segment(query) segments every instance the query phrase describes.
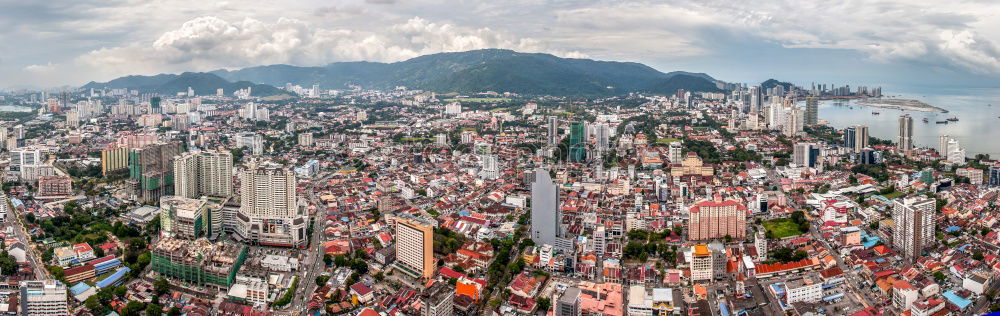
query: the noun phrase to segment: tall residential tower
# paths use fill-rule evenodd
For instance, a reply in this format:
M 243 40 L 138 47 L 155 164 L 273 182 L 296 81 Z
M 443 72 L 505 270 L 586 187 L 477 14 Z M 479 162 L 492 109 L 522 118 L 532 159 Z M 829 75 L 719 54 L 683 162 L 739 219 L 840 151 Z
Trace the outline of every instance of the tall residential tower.
M 894 222 L 893 235 L 893 244 L 905 258 L 914 260 L 920 256 L 923 249 L 934 242 L 935 223 L 933 218 L 935 210 L 936 201 L 932 199 L 921 197 L 898 199 L 894 201 L 893 206 L 892 217 Z
M 913 120 L 911 116 L 907 114 L 905 114 L 899 117 L 899 126 L 898 145 L 898 149 L 904 152 L 907 152 L 913 149 Z
M 561 217 L 558 207 L 558 188 L 551 178 L 547 170 L 538 168 L 534 170 L 535 176 L 531 188 L 531 239 L 538 245 L 548 244 L 551 245 L 556 245 L 559 234 L 559 224 Z
M 174 159 L 175 195 L 196 199 L 202 196 L 223 197 L 230 197 L 233 193 L 233 158 L 230 152 L 223 150 L 217 151 L 201 151 L 184 153 Z

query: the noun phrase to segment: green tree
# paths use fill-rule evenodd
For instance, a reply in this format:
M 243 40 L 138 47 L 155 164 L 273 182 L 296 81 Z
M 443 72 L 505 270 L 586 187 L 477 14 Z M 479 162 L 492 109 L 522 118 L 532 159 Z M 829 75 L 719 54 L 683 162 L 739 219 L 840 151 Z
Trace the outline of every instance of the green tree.
M 170 289 L 170 286 L 169 281 L 164 278 L 165 277 L 160 276 L 157 280 L 155 280 L 153 284 L 154 288 L 154 293 L 158 296 L 160 296 L 168 293 Z
M 122 308 L 121 313 L 124 316 L 140 316 L 143 311 L 144 311 L 146 307 L 144 303 L 136 301 L 130 301 Z
M 546 297 L 542 297 L 537 300 L 537 304 L 538 310 L 543 311 L 544 311 L 548 310 L 551 305 L 551 301 L 550 299 Z
M 940 271 L 938 271 L 933 274 L 934 279 L 939 283 L 943 282 L 946 278 L 946 276 Z
M 163 307 L 157 304 L 156 304 L 150 303 L 152 304 L 147 304 L 145 311 L 147 316 L 158 316 L 162 314 L 163 312 Z
M 317 285 L 318 286 L 322 287 L 322 286 L 326 285 L 326 284 L 330 278 L 330 276 L 325 275 L 321 275 L 316 277 L 315 281 Z
M 98 295 L 92 295 L 85 300 L 84 304 L 92 313 L 97 314 L 104 309 L 104 305 L 100 301 Z
M 55 278 L 59 280 L 64 280 L 64 276 L 65 276 L 63 268 L 59 266 L 48 266 L 47 268 L 51 275 Z
M 17 271 L 17 264 L 16 259 L 12 256 L 4 249 L 0 248 L 0 274 L 7 276 L 15 274 Z

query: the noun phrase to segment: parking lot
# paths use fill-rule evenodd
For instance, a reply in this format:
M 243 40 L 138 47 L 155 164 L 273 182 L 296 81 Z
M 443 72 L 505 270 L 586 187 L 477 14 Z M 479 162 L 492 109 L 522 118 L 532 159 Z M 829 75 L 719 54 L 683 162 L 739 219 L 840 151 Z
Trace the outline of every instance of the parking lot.
M 863 304 L 859 301 L 855 293 L 850 290 L 848 285 L 843 281 L 834 285 L 826 287 L 823 291 L 822 297 L 827 298 L 839 296 L 839 298 L 821 301 L 814 303 L 799 302 L 792 304 L 792 308 L 800 314 L 811 312 L 824 315 L 849 315 L 864 308 Z M 762 284 L 767 293 L 770 298 L 784 301 L 784 298 L 775 298 L 773 292 L 768 289 L 772 284 L 785 282 L 789 280 L 779 278 L 768 280 Z

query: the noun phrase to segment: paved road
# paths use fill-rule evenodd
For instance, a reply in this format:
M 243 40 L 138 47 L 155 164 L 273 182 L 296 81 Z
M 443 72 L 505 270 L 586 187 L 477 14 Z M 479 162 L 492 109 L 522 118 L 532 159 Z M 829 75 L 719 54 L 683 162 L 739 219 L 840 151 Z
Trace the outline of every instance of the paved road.
M 982 296 L 979 297 L 971 309 L 969 309 L 966 315 L 980 315 L 984 314 L 988 312 L 991 304 L 991 300 L 985 294 L 1000 290 L 1000 282 L 990 282 L 990 284 Z
M 41 264 L 40 254 L 34 246 L 27 232 L 20 213 L 14 208 L 8 205 L 12 215 L 16 219 L 16 223 L 10 223 L 9 225 L 13 228 L 14 232 L 18 239 L 29 247 L 26 250 L 28 260 L 35 274 L 35 278 L 40 280 L 49 278 L 49 273 L 44 264 Z
M 820 235 L 816 222 L 811 222 L 810 232 L 813 238 L 821 243 L 830 253 L 835 259 L 838 267 L 843 271 L 846 282 L 850 287 L 851 291 L 856 294 L 855 296 L 860 299 L 865 308 L 873 306 L 873 305 L 860 289 L 865 288 L 858 284 L 859 277 L 856 272 L 845 263 L 841 257 L 839 252 L 836 252 L 839 247 L 832 247 L 827 240 Z M 801 207 L 793 200 L 789 197 L 787 200 L 788 205 L 796 210 L 801 210 L 808 215 L 807 209 Z M 776 184 L 779 183 L 779 178 L 774 170 L 768 170 L 768 177 L 771 182 Z
M 325 271 L 325 264 L 323 261 L 323 227 L 322 223 L 325 219 L 325 209 L 316 195 L 314 184 L 321 183 L 326 183 L 333 174 L 325 173 L 317 179 L 311 182 L 309 186 L 304 190 L 310 204 L 316 206 L 316 211 L 313 217 L 313 233 L 310 246 L 306 251 L 306 257 L 303 262 L 299 275 L 298 289 L 293 302 L 288 309 L 291 312 L 296 312 L 301 315 L 308 315 L 307 308 L 308 300 L 317 287 L 315 279 L 318 275 Z

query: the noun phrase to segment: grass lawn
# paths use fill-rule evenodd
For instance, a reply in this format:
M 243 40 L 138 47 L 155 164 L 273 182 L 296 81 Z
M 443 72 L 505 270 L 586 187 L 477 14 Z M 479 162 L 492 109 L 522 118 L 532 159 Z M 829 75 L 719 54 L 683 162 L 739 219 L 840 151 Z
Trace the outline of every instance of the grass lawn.
M 801 234 L 799 230 L 797 225 L 789 218 L 780 218 L 763 222 L 762 224 L 766 230 L 772 232 L 773 238 L 779 239 L 792 236 L 796 236 Z
M 901 191 L 896 191 L 891 193 L 883 195 L 886 198 L 890 200 L 897 198 L 903 195 L 905 193 Z
M 679 139 L 668 137 L 664 137 L 666 138 L 658 138 L 656 141 L 657 144 L 668 144 L 672 142 L 681 142 L 681 140 Z

